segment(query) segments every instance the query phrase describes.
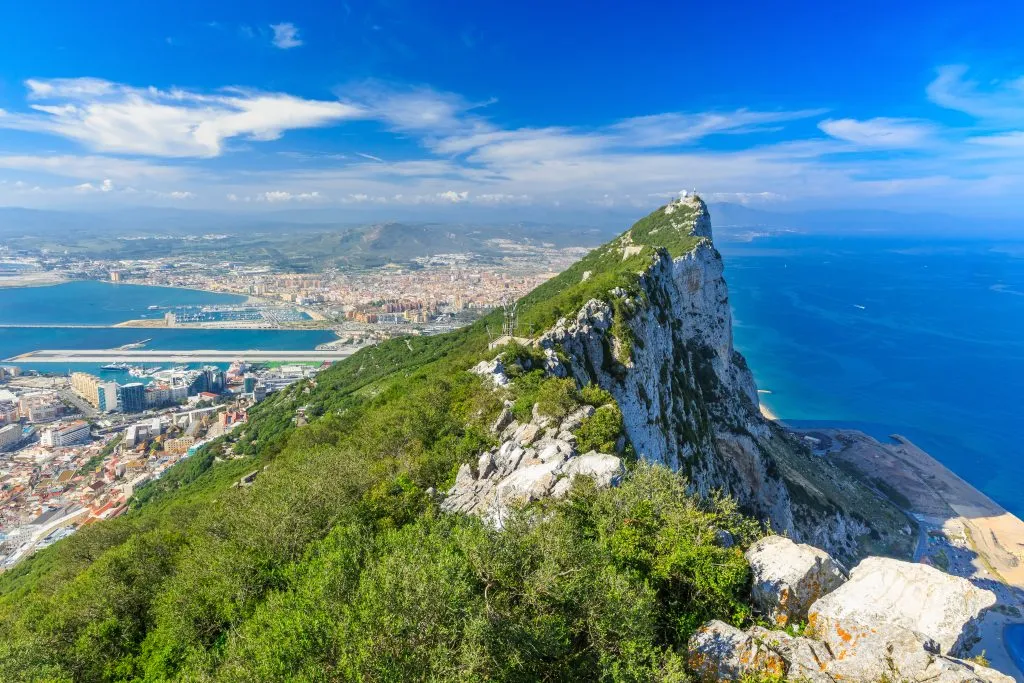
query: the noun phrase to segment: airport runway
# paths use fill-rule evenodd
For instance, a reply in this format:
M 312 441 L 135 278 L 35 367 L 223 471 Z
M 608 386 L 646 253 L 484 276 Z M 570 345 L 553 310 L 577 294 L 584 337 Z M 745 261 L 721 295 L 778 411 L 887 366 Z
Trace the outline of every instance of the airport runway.
M 127 350 L 113 349 L 73 350 L 69 349 L 39 350 L 8 358 L 4 362 L 59 363 L 106 363 L 121 362 L 142 364 L 157 362 L 184 363 L 209 362 L 232 362 L 236 360 L 243 360 L 251 362 L 270 361 L 334 361 L 344 359 L 363 347 L 353 347 L 331 351 L 305 350 L 281 351 L 241 350 L 161 350 L 141 349 Z

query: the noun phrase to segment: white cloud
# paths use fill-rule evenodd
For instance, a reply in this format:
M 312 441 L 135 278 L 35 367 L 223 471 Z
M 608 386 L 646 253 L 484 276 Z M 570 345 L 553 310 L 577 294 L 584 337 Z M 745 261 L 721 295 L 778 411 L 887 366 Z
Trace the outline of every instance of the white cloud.
M 878 117 L 866 120 L 846 119 L 830 119 L 819 122 L 818 127 L 825 133 L 835 138 L 849 142 L 859 146 L 894 149 L 919 147 L 932 141 L 935 131 L 935 126 L 927 122 L 910 119 Z
M 174 181 L 189 177 L 194 178 L 201 177 L 204 173 L 139 160 L 90 155 L 83 156 L 67 155 L 7 155 L 0 157 L 0 169 L 13 169 L 36 172 L 42 172 L 58 176 L 88 180 L 107 177 L 117 181 L 130 182 L 139 180 L 156 181 Z
M 256 201 L 264 201 L 273 203 L 280 202 L 297 202 L 316 201 L 324 199 L 318 191 L 297 193 L 285 191 L 267 191 L 261 193 L 256 196 Z
M 438 193 L 437 198 L 454 203 L 465 202 L 469 193 L 466 191 L 457 192 L 449 190 L 444 192 Z
M 269 93 L 233 88 L 209 94 L 179 89 L 138 88 L 96 79 L 28 80 L 30 98 L 38 103 L 32 105 L 33 113 L 0 115 L 0 127 L 49 133 L 72 139 L 96 151 L 167 157 L 215 157 L 223 152 L 225 141 L 235 138 L 265 141 L 278 139 L 286 130 L 317 127 L 365 115 L 358 107 L 336 101 L 311 100 L 280 93 Z
M 1024 119 L 1024 76 L 991 82 L 989 88 L 984 88 L 976 81 L 966 79 L 968 68 L 963 65 L 948 65 L 939 68 L 937 77 L 928 85 L 926 91 L 929 99 L 934 103 L 945 108 L 962 112 L 984 121 L 1017 125 Z
M 103 192 L 110 192 L 114 190 L 114 185 L 110 179 L 105 179 L 97 185 L 90 183 L 85 183 L 75 186 L 75 190 L 82 193 Z
M 193 192 L 189 191 L 173 191 L 166 194 L 169 198 L 177 200 L 182 200 L 193 199 L 197 196 Z
M 677 112 L 629 118 L 612 126 L 620 144 L 639 147 L 655 147 L 691 143 L 715 134 L 740 134 L 764 131 L 772 125 L 824 114 L 824 109 L 769 112 L 763 112 L 741 109 L 730 112 L 716 112 L 689 114 Z
M 291 49 L 303 45 L 303 41 L 299 38 L 299 30 L 292 22 L 284 22 L 282 23 L 269 25 L 273 32 L 273 37 L 272 42 L 274 46 L 283 49 Z

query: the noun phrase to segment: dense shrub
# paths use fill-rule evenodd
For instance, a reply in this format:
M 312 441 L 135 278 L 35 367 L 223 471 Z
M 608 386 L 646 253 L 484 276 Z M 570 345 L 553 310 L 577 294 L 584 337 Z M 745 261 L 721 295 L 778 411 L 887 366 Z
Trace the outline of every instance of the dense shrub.
M 585 453 L 591 450 L 608 453 L 614 452 L 617 439 L 623 432 L 623 421 L 621 412 L 615 403 L 600 406 L 590 417 L 584 419 L 576 433 L 578 450 Z

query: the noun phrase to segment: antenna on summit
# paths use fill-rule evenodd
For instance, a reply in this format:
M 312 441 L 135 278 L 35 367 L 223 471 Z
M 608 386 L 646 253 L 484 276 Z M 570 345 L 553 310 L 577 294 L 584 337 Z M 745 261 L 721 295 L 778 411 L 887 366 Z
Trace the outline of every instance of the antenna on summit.
M 518 304 L 518 300 L 511 296 L 506 296 L 502 298 L 502 306 L 504 310 L 503 335 L 510 338 L 514 337 L 516 325 L 516 311 Z

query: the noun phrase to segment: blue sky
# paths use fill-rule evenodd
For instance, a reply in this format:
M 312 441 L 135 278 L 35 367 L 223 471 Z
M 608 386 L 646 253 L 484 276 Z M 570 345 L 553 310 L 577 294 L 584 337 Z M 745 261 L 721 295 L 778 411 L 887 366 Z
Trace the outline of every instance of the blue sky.
M 154 205 L 245 211 L 315 206 L 378 212 L 420 206 L 456 217 L 468 205 L 508 218 L 524 205 L 563 213 L 585 207 L 645 208 L 683 189 L 698 188 L 707 198 L 769 208 L 852 207 L 956 211 L 969 204 L 989 215 L 1024 215 L 1024 2 L 785 3 L 785 11 L 762 2 L 700 3 L 541 2 L 499 3 L 487 1 L 81 3 L 12 3 L 0 28 L 0 205 L 82 208 Z

